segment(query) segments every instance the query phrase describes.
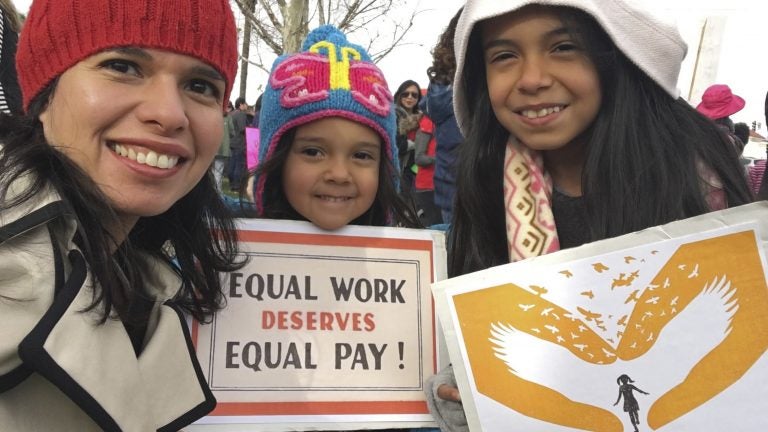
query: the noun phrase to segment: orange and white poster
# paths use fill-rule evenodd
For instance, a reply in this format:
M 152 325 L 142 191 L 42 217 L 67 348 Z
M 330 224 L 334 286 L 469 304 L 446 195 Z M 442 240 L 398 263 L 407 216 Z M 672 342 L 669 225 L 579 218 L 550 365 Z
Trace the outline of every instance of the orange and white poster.
M 635 431 L 768 431 L 765 409 L 768 391 L 768 292 L 765 255 L 768 203 L 758 203 L 689 219 L 588 245 L 439 282 L 433 288 L 471 431 L 589 431 L 612 432 Z
M 236 430 L 332 430 L 358 428 L 433 426 L 423 391 L 426 379 L 439 368 L 437 322 L 429 284 L 445 277 L 445 243 L 443 233 L 436 231 L 370 227 L 348 227 L 335 232 L 321 231 L 309 223 L 290 221 L 242 220 L 239 232 L 242 253 L 250 259 L 245 268 L 229 274 L 225 286 L 227 305 L 208 325 L 193 324 L 192 334 L 203 372 L 218 402 L 217 409 L 188 430 L 224 430 L 215 425 L 238 425 Z

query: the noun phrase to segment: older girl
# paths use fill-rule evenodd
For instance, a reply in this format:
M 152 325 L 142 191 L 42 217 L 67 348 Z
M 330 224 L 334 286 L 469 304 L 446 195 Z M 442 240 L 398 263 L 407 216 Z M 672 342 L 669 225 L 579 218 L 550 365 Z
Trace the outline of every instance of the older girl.
M 468 0 L 456 30 L 457 69 L 454 98 L 457 118 L 467 140 L 461 149 L 456 206 L 449 244 L 449 275 L 458 275 L 619 235 L 751 201 L 733 146 L 717 131 L 716 126 L 681 99 L 675 84 L 687 48 L 676 29 L 627 1 L 594 2 L 587 0 L 570 0 L 567 7 L 557 0 L 514 1 Z M 434 381 L 437 395 L 456 402 L 458 396 L 448 377 Z M 448 401 L 445 410 L 458 407 Z

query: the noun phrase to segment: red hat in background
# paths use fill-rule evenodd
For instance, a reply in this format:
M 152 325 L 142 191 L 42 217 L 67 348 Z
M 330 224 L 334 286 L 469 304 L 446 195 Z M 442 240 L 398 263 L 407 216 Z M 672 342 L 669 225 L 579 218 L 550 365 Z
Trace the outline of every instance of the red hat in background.
M 717 119 L 727 117 L 736 113 L 745 107 L 745 102 L 743 98 L 733 94 L 729 86 L 722 84 L 714 84 L 706 89 L 702 97 L 702 102 L 695 108 L 702 114 L 711 119 Z

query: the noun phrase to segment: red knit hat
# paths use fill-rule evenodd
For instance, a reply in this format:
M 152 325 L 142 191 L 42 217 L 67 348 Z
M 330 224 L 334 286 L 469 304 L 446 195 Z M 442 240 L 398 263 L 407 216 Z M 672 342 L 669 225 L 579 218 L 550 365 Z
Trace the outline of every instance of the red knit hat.
M 233 14 L 227 0 L 33 0 L 18 43 L 16 63 L 25 111 L 33 99 L 55 78 L 82 60 L 105 49 L 128 46 L 166 50 L 195 57 L 215 68 L 226 79 L 226 89 L 223 100 L 227 104 L 237 69 L 237 36 Z

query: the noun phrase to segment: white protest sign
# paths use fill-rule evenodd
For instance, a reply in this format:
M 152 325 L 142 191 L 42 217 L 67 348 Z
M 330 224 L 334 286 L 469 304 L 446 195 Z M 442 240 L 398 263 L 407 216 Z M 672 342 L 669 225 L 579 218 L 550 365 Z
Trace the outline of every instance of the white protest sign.
M 768 203 L 758 203 L 681 221 L 616 238 L 439 282 L 432 286 L 471 430 L 475 431 L 562 431 L 585 430 L 615 432 L 638 430 L 670 431 L 693 430 L 768 430 L 768 418 L 764 414 L 768 377 L 768 293 L 765 254 L 768 213 Z
M 225 286 L 227 305 L 208 325 L 193 324 L 192 333 L 203 373 L 219 403 L 214 411 L 189 430 L 202 430 L 200 425 L 240 424 L 239 430 L 329 430 L 356 427 L 413 427 L 434 425 L 427 409 L 423 391 L 425 380 L 438 369 L 438 337 L 430 283 L 445 277 L 445 236 L 438 231 L 352 226 L 333 232 L 321 231 L 309 223 L 292 221 L 242 220 L 238 232 L 242 252 L 250 261 L 245 268 L 229 274 Z

